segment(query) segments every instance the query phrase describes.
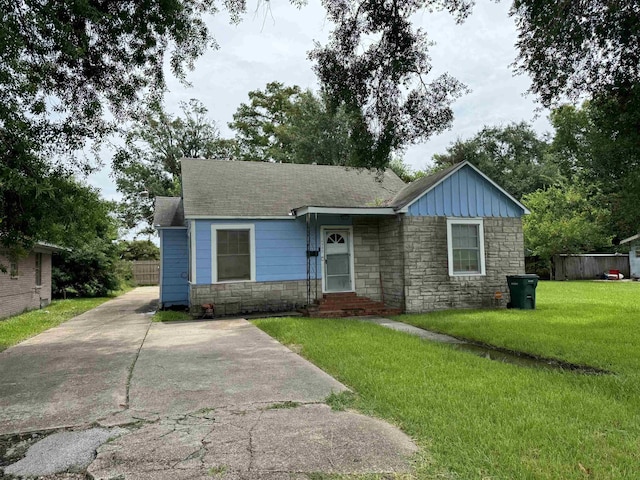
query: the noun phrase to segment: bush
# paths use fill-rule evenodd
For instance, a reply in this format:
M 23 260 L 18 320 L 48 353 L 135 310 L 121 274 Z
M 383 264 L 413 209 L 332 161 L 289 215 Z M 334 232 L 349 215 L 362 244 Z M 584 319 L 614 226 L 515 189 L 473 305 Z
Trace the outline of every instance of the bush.
M 120 289 L 126 281 L 130 281 L 132 277 L 130 265 L 118 258 L 116 246 L 108 241 L 98 239 L 85 246 L 69 251 L 54 256 L 52 274 L 52 295 L 57 298 L 65 297 L 68 291 L 75 292 L 76 296 L 87 297 L 107 296 L 109 292 Z

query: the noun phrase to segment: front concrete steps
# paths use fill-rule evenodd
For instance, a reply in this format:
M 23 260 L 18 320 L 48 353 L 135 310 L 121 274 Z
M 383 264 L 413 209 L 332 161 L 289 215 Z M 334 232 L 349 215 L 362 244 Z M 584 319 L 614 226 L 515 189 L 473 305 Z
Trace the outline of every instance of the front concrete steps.
M 322 298 L 306 308 L 300 311 L 307 316 L 323 318 L 333 318 L 355 316 L 365 316 L 374 315 L 383 316 L 396 315 L 401 313 L 401 309 L 386 307 L 382 302 L 378 302 L 365 297 L 360 297 L 354 292 L 348 292 L 344 293 L 338 293 L 324 294 Z

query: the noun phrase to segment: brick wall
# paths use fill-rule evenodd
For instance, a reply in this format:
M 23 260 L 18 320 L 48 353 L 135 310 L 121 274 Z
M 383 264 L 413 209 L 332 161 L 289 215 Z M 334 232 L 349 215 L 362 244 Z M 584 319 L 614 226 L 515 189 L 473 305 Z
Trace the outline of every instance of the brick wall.
M 266 282 L 244 282 L 204 285 L 190 285 L 190 301 L 192 313 L 200 313 L 202 304 L 211 303 L 216 304 L 215 315 L 232 315 L 244 313 L 275 311 L 290 311 L 305 306 L 307 302 L 307 283 L 305 279 L 296 281 Z M 315 294 L 315 288 L 312 282 L 312 300 Z M 318 282 L 318 292 L 321 296 L 321 287 Z
M 9 270 L 10 259 L 0 253 L 0 263 L 7 267 L 7 273 L 0 272 L 0 318 L 16 315 L 24 311 L 43 307 L 49 304 L 51 300 L 51 253 L 42 253 L 42 286 L 36 287 L 35 283 L 35 254 L 31 253 L 28 257 L 18 259 L 18 278 L 11 278 Z
M 355 217 L 353 224 L 353 236 L 355 291 L 358 295 L 369 298 L 376 301 L 381 301 L 380 272 L 379 237 L 378 220 L 374 218 L 361 218 Z
M 450 277 L 448 272 L 446 217 L 406 217 L 403 222 L 405 269 L 405 284 L 406 312 L 410 313 L 453 308 L 472 308 L 504 306 L 509 299 L 506 275 L 524 273 L 524 246 L 521 220 L 517 218 L 484 218 L 484 227 L 486 276 L 462 276 Z M 502 292 L 504 300 L 498 304 L 494 298 L 497 291 Z

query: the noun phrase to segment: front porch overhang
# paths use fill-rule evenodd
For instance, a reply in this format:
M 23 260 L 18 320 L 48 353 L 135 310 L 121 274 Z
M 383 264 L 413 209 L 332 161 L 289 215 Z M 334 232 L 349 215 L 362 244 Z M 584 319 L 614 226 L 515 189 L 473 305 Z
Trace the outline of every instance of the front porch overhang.
M 349 215 L 378 216 L 388 216 L 395 215 L 398 213 L 393 207 L 338 207 L 302 206 L 304 207 L 295 208 L 291 210 L 290 214 L 295 217 L 302 217 L 308 214 L 326 214 Z

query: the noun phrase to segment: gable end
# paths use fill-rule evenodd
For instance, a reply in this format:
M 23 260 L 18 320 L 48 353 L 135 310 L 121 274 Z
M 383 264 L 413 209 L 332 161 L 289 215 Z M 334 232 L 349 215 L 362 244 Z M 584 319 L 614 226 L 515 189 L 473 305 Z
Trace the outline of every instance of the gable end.
M 468 163 L 452 173 L 416 199 L 406 207 L 408 216 L 436 216 L 459 217 L 520 217 L 528 212 L 523 206 Z

